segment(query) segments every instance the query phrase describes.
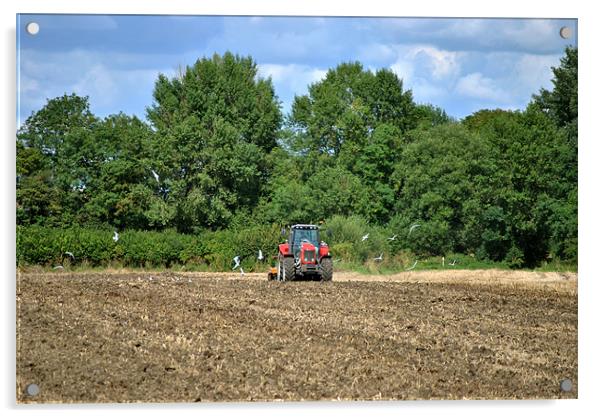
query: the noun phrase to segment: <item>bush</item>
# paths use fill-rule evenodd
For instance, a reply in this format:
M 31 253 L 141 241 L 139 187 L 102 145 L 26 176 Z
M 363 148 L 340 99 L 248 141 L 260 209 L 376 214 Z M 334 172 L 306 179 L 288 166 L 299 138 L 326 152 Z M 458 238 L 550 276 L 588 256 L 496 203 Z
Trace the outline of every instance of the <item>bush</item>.
M 251 271 L 256 268 L 258 263 L 257 257 L 260 248 L 264 256 L 263 263 L 269 263 L 277 253 L 278 244 L 284 241 L 284 237 L 281 236 L 279 225 L 258 225 L 232 230 L 222 230 L 211 233 L 207 241 L 206 256 L 208 262 L 212 270 L 231 270 L 234 264 L 233 258 L 238 255 L 241 259 L 241 265 L 243 269 Z
M 66 252 L 72 253 L 76 258 L 69 263 L 77 265 L 81 264 L 93 266 L 107 265 L 115 261 L 121 262 L 124 266 L 137 267 L 145 267 L 170 266 L 177 263 L 185 263 L 190 260 L 201 261 L 205 254 L 205 248 L 200 237 L 189 235 L 179 234 L 172 230 L 163 232 L 141 231 L 121 231 L 117 242 L 112 241 L 113 231 L 109 229 L 97 229 L 73 228 L 59 229 L 36 226 L 23 227 L 19 226 L 17 230 L 17 241 L 16 256 L 18 265 L 38 264 L 46 266 L 60 264 L 69 257 Z
M 387 239 L 386 231 L 382 228 L 371 226 L 362 218 L 357 216 L 346 217 L 340 216 L 334 216 L 326 221 L 321 230 L 321 238 L 329 243 L 331 247 L 331 253 L 335 259 L 340 258 L 347 262 L 358 262 L 362 263 L 368 260 L 378 256 L 382 253 L 387 254 L 389 251 L 389 243 Z M 367 234 L 370 236 L 365 240 L 361 239 Z
M 160 266 L 170 266 L 177 263 L 186 261 L 186 258 L 198 256 L 199 258 L 202 254 L 195 254 L 190 251 L 195 247 L 194 242 L 198 239 L 190 235 L 179 234 L 172 230 L 162 232 L 134 231 L 125 231 L 120 234 L 120 238 L 116 245 L 115 252 L 116 258 L 122 260 L 124 265 L 141 267 Z

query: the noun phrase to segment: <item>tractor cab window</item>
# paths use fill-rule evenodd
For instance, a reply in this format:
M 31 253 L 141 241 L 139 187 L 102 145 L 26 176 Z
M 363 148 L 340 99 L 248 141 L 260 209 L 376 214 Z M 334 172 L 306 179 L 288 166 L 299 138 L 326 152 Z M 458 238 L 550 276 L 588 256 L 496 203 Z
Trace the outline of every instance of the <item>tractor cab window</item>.
M 293 236 L 292 243 L 294 251 L 296 257 L 299 251 L 300 251 L 301 245 L 303 241 L 307 241 L 318 248 L 318 231 L 314 229 L 297 229 L 293 231 Z

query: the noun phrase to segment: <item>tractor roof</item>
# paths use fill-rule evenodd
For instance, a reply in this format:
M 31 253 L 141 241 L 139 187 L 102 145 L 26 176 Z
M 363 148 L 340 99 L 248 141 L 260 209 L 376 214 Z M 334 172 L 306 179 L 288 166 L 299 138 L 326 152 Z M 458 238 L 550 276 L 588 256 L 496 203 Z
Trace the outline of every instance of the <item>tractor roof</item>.
M 297 224 L 291 226 L 291 229 L 302 229 L 317 230 L 318 228 L 318 226 L 317 225 L 307 224 Z

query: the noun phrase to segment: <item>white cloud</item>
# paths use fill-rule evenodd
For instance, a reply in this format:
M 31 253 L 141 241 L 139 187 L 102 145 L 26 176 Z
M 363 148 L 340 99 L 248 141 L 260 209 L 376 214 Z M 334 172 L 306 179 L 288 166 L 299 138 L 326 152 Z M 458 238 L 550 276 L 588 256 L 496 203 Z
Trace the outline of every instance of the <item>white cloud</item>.
M 309 66 L 296 64 L 267 64 L 258 64 L 259 74 L 263 78 L 271 77 L 274 84 L 278 86 L 282 86 L 296 92 L 305 92 L 309 84 L 317 82 L 326 76 L 327 70 Z
M 397 45 L 393 48 L 397 51 L 397 58 L 390 68 L 400 77 L 405 81 L 410 82 L 414 79 L 415 74 L 421 78 L 426 79 L 428 74 L 434 81 L 443 81 L 454 77 L 458 75 L 461 69 L 461 59 L 464 53 L 455 51 L 448 51 L 443 49 L 439 49 L 431 45 Z
M 306 65 L 292 64 L 281 64 L 266 63 L 262 64 L 258 64 L 259 76 L 264 78 L 271 77 L 277 96 L 282 102 L 282 109 L 285 113 L 289 111 L 295 95 L 302 95 L 307 93 L 307 89 L 310 84 L 317 82 L 324 78 L 327 74 L 327 70 Z
M 462 53 L 460 52 L 443 50 L 429 45 L 421 45 L 410 48 L 407 56 L 413 60 L 419 61 L 423 60 L 429 68 L 432 76 L 436 79 L 440 79 L 452 76 L 458 73 L 460 66 L 459 59 Z
M 560 61 L 561 55 L 538 55 L 526 54 L 518 57 L 516 64 L 516 74 L 523 88 L 533 93 L 537 92 L 541 88 L 552 88 L 551 81 L 553 77 L 552 66 L 558 67 Z
M 411 87 L 414 99 L 419 103 L 431 103 L 434 101 L 438 101 L 446 97 L 449 93 L 449 89 L 444 85 L 438 85 L 427 80 L 422 78 L 419 78 L 413 83 Z
M 359 52 L 359 57 L 360 61 L 365 62 L 374 62 L 378 63 L 383 62 L 389 62 L 397 57 L 397 54 L 395 50 L 391 45 L 374 43 L 361 48 Z
M 117 85 L 117 81 L 115 75 L 110 72 L 104 65 L 98 64 L 88 69 L 78 81 L 68 89 L 75 92 L 79 95 L 84 95 L 93 98 L 97 104 L 109 104 L 113 103 L 115 97 L 118 92 Z
M 456 93 L 463 96 L 480 99 L 491 102 L 501 102 L 505 103 L 509 101 L 508 93 L 502 89 L 498 87 L 498 83 L 492 79 L 484 76 L 480 72 L 475 72 L 467 75 L 459 79 L 455 89 Z
M 143 56 L 131 54 L 105 53 L 77 50 L 58 52 L 47 52 L 24 50 L 21 54 L 18 94 L 18 116 L 20 124 L 34 111 L 39 110 L 49 99 L 66 94 L 74 93 L 83 96 L 89 96 L 92 111 L 99 116 L 103 116 L 121 111 L 129 114 L 134 113 L 143 119 L 145 107 L 152 103 L 152 91 L 159 72 L 169 75 L 173 73 L 173 69 L 157 68 L 136 68 L 131 65 L 137 61 L 146 62 L 150 59 L 157 61 L 156 57 Z M 166 62 L 178 62 L 173 57 Z
M 414 66 L 413 61 L 402 58 L 400 58 L 396 61 L 389 67 L 399 78 L 403 80 L 406 86 L 413 81 L 414 77 Z
M 444 98 L 452 90 L 456 80 L 461 72 L 464 55 L 462 52 L 449 51 L 437 48 L 431 45 L 395 45 L 394 49 L 397 55 L 396 60 L 388 67 L 404 81 L 404 88 L 411 89 L 415 100 L 421 103 L 425 103 Z

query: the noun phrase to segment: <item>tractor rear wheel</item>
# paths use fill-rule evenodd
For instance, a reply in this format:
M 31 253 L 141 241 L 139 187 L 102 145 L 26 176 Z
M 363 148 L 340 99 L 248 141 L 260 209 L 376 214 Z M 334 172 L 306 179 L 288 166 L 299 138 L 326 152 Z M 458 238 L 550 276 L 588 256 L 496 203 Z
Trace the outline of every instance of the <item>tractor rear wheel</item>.
M 279 256 L 278 277 L 278 281 L 290 281 L 294 279 L 294 259 L 291 257 L 285 257 Z
M 333 266 L 332 259 L 330 258 L 323 258 L 320 263 L 321 267 L 321 280 L 324 281 L 332 281 L 333 273 Z

